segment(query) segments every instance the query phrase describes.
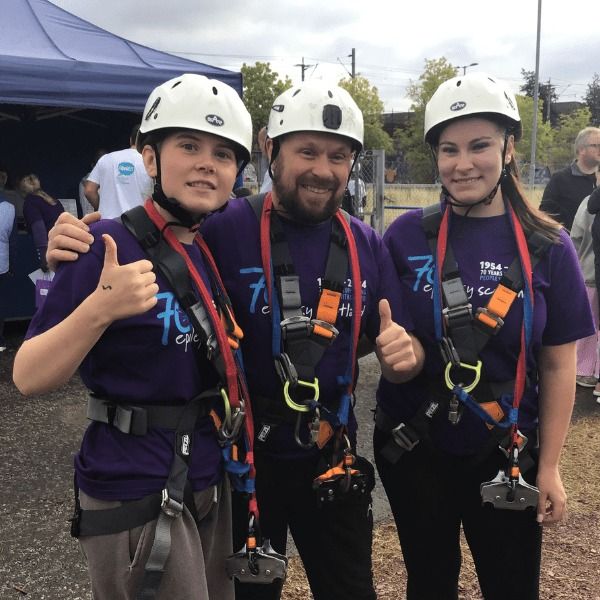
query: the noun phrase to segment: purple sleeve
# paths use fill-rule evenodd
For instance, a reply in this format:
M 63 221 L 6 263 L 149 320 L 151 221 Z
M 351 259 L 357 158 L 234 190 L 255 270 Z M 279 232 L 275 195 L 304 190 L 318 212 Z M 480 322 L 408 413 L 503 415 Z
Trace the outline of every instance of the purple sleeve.
M 48 233 L 46 230 L 45 224 L 43 220 L 39 219 L 32 222 L 29 226 L 33 239 L 34 247 L 38 249 L 47 247 L 48 243 Z
M 45 301 L 41 308 L 35 313 L 27 332 L 26 339 L 33 337 L 55 326 L 63 320 L 88 296 L 96 289 L 103 266 L 104 254 L 104 245 L 101 235 L 95 235 L 95 240 L 89 252 L 81 255 L 76 261 L 60 263 Z
M 542 345 L 558 345 L 568 343 L 594 334 L 595 330 L 592 319 L 591 311 L 581 271 L 574 246 L 567 233 L 562 229 L 560 243 L 552 246 L 549 257 L 550 265 L 550 284 L 546 290 L 547 316 L 546 326 L 543 333 L 542 340 Z
M 28 229 L 31 233 L 33 223 L 37 221 L 43 220 L 42 214 L 33 197 L 27 196 L 24 201 L 23 206 L 23 216 Z

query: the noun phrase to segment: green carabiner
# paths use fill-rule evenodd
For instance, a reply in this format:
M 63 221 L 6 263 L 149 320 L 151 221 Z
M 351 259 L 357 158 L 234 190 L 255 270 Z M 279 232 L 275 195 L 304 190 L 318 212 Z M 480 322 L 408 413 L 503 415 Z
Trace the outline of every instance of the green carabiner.
M 310 412 L 310 407 L 306 405 L 302 405 L 294 402 L 289 394 L 289 388 L 290 382 L 287 380 L 284 384 L 284 397 L 287 404 L 291 409 L 301 412 Z M 309 382 L 298 379 L 297 385 L 314 389 L 314 397 L 310 400 L 316 402 L 319 398 L 319 387 L 318 378 L 315 377 L 314 382 Z
M 231 408 L 227 392 L 224 387 L 220 387 L 220 393 L 222 398 L 224 402 L 224 424 L 227 424 L 227 428 L 231 428 Z
M 460 362 L 459 365 L 462 368 L 474 371 L 475 375 L 473 381 L 468 385 L 463 387 L 464 391 L 468 393 L 476 387 L 480 381 L 482 363 L 479 359 L 475 365 Z M 452 380 L 450 376 L 450 371 L 454 365 L 450 362 L 447 363 L 445 371 L 445 382 L 448 389 L 453 390 L 456 385 Z

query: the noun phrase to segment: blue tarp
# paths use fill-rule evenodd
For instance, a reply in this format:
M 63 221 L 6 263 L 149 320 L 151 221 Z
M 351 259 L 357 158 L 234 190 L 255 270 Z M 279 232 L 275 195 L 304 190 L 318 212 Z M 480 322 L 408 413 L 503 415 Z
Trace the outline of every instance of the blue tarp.
M 225 82 L 241 93 L 241 74 L 181 58 L 140 45 L 114 35 L 61 9 L 46 0 L 0 0 L 0 104 L 16 104 L 141 112 L 149 92 L 160 83 L 185 72 L 199 73 Z

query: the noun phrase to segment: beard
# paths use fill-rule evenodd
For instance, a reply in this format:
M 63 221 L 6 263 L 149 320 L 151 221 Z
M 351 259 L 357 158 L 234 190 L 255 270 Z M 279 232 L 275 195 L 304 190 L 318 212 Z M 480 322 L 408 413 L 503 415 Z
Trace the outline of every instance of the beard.
M 280 205 L 294 221 L 304 224 L 313 225 L 326 221 L 334 215 L 342 204 L 344 189 L 340 189 L 340 182 L 338 178 L 334 177 L 326 179 L 314 177 L 309 175 L 298 178 L 293 186 L 286 185 L 283 180 L 283 169 L 280 168 L 273 172 L 273 189 Z M 318 206 L 301 203 L 299 189 L 301 185 L 330 188 L 332 192 Z

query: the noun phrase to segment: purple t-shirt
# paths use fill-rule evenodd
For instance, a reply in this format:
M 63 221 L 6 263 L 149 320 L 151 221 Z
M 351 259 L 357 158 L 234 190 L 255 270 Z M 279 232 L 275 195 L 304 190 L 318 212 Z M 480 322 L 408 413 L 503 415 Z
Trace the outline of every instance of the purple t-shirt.
M 47 238 L 48 232 L 54 225 L 60 214 L 65 211 L 61 202 L 57 200 L 55 205 L 50 205 L 40 196 L 33 194 L 29 194 L 24 198 L 23 209 L 23 215 L 28 228 L 34 239 L 34 244 L 35 248 L 47 245 Z
M 210 216 L 203 225 L 202 232 L 214 255 L 240 325 L 244 332 L 242 347 L 245 368 L 256 417 L 255 429 L 259 432 L 261 417 L 258 396 L 283 402 L 281 381 L 274 368 L 272 345 L 273 334 L 260 250 L 259 223 L 256 214 L 245 199 L 230 200 L 225 211 Z M 360 330 L 373 341 L 379 332 L 378 300 L 382 298 L 389 298 L 395 321 L 410 329 L 412 325 L 404 311 L 400 298 L 401 293 L 389 254 L 375 231 L 360 221 L 352 218 L 351 227 L 357 246 L 361 274 L 363 310 Z M 308 316 L 316 314 L 320 290 L 320 282 L 324 275 L 330 242 L 331 220 L 314 226 L 305 226 L 281 219 L 296 272 L 299 277 L 303 313 Z M 336 323 L 340 333 L 334 342 L 325 352 L 316 369 L 320 390 L 320 398 L 325 404 L 338 405 L 341 387 L 336 380 L 347 372 L 351 349 L 351 322 L 352 308 L 349 269 Z M 270 432 L 264 447 L 265 451 L 275 453 L 280 457 L 292 457 L 304 453 L 294 441 L 292 426 L 281 425 Z M 350 425 L 355 432 L 356 423 L 352 414 Z
M 433 380 L 442 381 L 444 367 L 435 336 L 432 298 L 433 264 L 431 252 L 422 227 L 422 209 L 417 209 L 401 216 L 385 231 L 384 240 L 391 253 L 415 327 L 414 332 L 424 346 L 426 358 L 423 373 L 406 384 L 394 385 L 381 378 L 378 392 L 378 401 L 385 413 L 398 422 L 410 420 L 427 396 L 427 382 Z M 534 304 L 532 342 L 527 363 L 529 373 L 535 373 L 541 346 L 560 345 L 594 334 L 589 304 L 576 254 L 568 234 L 561 229 L 559 243 L 552 245 L 533 270 Z M 453 214 L 450 220 L 449 238 L 473 312 L 486 304 L 501 278 L 517 255 L 516 241 L 507 215 L 484 218 L 463 217 Z M 480 354 L 490 382 L 506 382 L 514 379 L 520 347 L 520 334 L 523 315 L 522 292 L 512 306 L 499 333 L 491 338 Z M 446 415 L 439 415 L 433 423 L 431 433 L 438 446 L 449 452 L 462 455 L 474 453 L 489 436 L 489 431 L 483 421 L 466 407 L 459 425 L 451 425 Z M 538 414 L 537 391 L 533 385 L 522 399 L 519 414 L 519 428 L 525 432 L 535 428 Z
M 183 404 L 216 383 L 216 373 L 206 360 L 200 360 L 194 347 L 198 342 L 193 330 L 165 280 L 160 275 L 156 278 L 159 288 L 157 305 L 144 314 L 116 321 L 110 325 L 82 362 L 79 373 L 88 389 L 101 396 L 120 399 L 133 404 Z M 153 429 L 145 436 L 127 435 L 108 425 L 92 421 L 85 432 L 80 451 L 75 458 L 77 481 L 83 491 L 93 497 L 106 500 L 127 500 L 139 498 L 162 489 L 169 473 L 173 455 L 173 431 Z M 104 260 L 104 244 L 101 235 L 108 232 L 117 243 L 119 264 L 127 264 L 147 257 L 133 236 L 118 221 L 102 220 L 90 228 L 95 240 L 90 251 L 72 263 L 62 263 L 56 274 L 44 305 L 35 315 L 26 336 L 32 337 L 45 331 L 62 321 L 97 287 Z M 199 421 L 194 437 L 188 477 L 194 490 L 203 490 L 221 479 L 221 455 L 212 420 L 207 416 Z M 185 245 L 186 250 L 206 282 L 207 278 L 201 251 L 194 245 Z

